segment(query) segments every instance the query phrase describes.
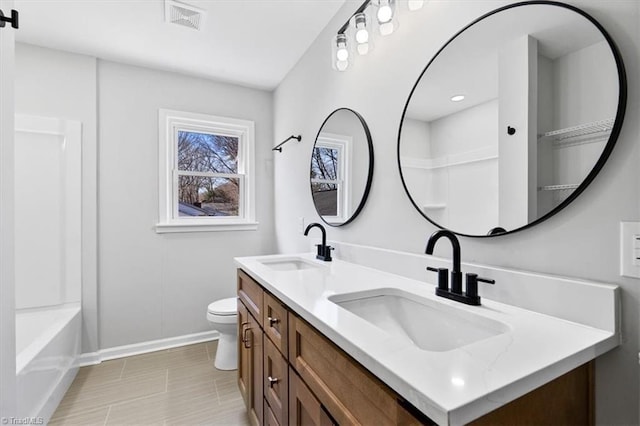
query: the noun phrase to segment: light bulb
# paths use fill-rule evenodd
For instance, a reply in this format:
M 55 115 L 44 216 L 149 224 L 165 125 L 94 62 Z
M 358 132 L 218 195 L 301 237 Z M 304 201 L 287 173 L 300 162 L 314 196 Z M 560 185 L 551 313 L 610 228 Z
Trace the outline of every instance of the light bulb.
M 340 60 L 336 62 L 336 67 L 338 71 L 345 71 L 348 67 L 348 61 L 346 60 Z
M 363 27 L 358 29 L 356 32 L 355 36 L 357 43 L 362 44 L 367 43 L 369 39 L 369 34 L 366 28 L 365 29 L 363 24 Z
M 355 36 L 356 42 L 360 44 L 368 42 L 369 38 L 369 33 L 367 29 L 367 19 L 365 14 L 361 12 L 357 14 L 353 17 L 355 25 Z
M 380 7 L 378 10 L 378 22 L 382 24 L 386 23 L 384 22 L 389 22 L 393 16 L 393 10 L 392 10 L 390 5 L 389 4 L 389 0 L 381 0 L 380 3 Z
M 414 11 L 418 10 L 422 8 L 424 4 L 424 0 L 408 0 L 408 6 L 409 10 Z
M 362 43 L 357 45 L 357 50 L 360 55 L 365 55 L 368 53 L 369 49 L 369 43 Z
M 337 48 L 336 53 L 336 57 L 338 61 L 345 61 L 349 58 L 349 53 L 347 49 L 347 39 L 345 34 L 338 34 L 336 37 L 336 44 Z
M 338 47 L 338 48 L 336 55 L 338 61 L 345 61 L 349 58 L 349 53 L 344 44 L 343 44 Z
M 465 99 L 465 96 L 463 95 L 455 95 L 450 98 L 451 101 L 455 102 L 459 102 Z
M 386 36 L 391 34 L 394 30 L 394 25 L 392 21 L 386 23 L 380 24 L 379 29 L 381 35 Z

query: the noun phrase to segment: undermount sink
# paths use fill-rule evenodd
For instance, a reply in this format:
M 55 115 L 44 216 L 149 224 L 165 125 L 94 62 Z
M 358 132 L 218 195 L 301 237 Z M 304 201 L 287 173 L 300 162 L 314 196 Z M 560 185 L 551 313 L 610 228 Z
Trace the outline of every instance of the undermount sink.
M 412 343 L 420 349 L 439 352 L 448 351 L 505 333 L 510 330 L 507 325 L 471 312 L 424 298 L 400 290 L 388 288 L 330 296 L 329 300 L 388 333 Z
M 279 259 L 265 260 L 261 261 L 262 264 L 274 270 L 281 271 L 295 271 L 316 268 L 320 267 L 319 266 L 311 262 L 297 258 L 288 258 L 286 259 Z

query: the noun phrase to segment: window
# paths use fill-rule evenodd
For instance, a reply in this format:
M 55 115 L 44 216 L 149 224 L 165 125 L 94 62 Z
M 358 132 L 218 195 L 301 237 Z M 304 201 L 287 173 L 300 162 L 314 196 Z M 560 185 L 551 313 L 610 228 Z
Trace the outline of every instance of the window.
M 254 123 L 250 121 L 160 109 L 159 114 L 159 157 L 160 221 L 156 227 L 157 232 L 182 232 L 228 230 L 255 230 L 254 181 L 252 172 L 254 143 Z
M 350 138 L 346 136 L 322 133 L 318 138 L 313 150 L 311 164 L 311 187 L 314 203 L 319 214 L 329 223 L 341 223 L 349 214 L 350 209 L 349 200 L 349 156 Z

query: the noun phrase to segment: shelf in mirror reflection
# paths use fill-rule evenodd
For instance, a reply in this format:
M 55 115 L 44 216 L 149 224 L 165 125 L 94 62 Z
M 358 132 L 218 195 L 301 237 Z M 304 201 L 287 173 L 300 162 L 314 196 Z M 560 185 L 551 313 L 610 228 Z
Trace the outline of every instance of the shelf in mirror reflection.
M 566 184 L 562 185 L 550 185 L 538 187 L 539 192 L 540 191 L 556 191 L 575 190 L 579 185 L 577 184 Z
M 448 167 L 458 166 L 478 162 L 498 159 L 497 146 L 490 146 L 475 150 L 448 155 L 430 158 L 422 158 L 406 156 L 401 157 L 402 167 L 431 170 Z
M 579 125 L 556 130 L 543 133 L 539 135 L 538 142 L 542 142 L 551 141 L 555 143 L 563 143 L 572 142 L 579 138 L 588 138 L 588 142 L 606 141 L 613 127 L 614 121 L 613 117 L 605 120 L 596 121 Z
M 438 210 L 445 209 L 447 206 L 447 204 L 443 203 L 435 203 L 431 204 L 427 204 L 422 207 L 426 210 Z

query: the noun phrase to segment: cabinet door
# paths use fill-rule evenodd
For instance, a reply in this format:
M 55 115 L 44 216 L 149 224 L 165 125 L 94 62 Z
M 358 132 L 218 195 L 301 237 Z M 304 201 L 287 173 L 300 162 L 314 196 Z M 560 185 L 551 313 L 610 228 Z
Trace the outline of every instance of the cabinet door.
M 275 416 L 269 406 L 266 402 L 266 399 L 265 402 L 265 426 L 280 426 L 280 424 L 277 420 Z M 287 426 L 287 424 L 283 425 Z
M 249 398 L 251 394 L 251 374 L 250 351 L 250 346 L 246 345 L 245 342 L 247 338 L 248 329 L 250 324 L 248 310 L 240 300 L 238 300 L 238 356 L 238 387 L 248 410 L 250 405 Z
M 239 301 L 238 306 L 238 383 L 239 389 L 243 397 L 252 425 L 263 425 L 263 332 L 258 323 L 249 312 L 247 308 L 243 303 Z
M 263 388 L 262 384 L 263 378 L 263 332 L 257 320 L 250 314 L 248 316 L 249 322 L 246 343 L 249 347 L 249 355 L 251 367 L 251 381 L 248 412 L 251 421 L 254 426 L 263 425 L 263 409 L 264 405 L 263 400 Z
M 294 426 L 331 426 L 336 425 L 328 414 L 324 408 L 311 392 L 299 376 L 295 373 L 293 369 L 289 369 L 289 425 Z
M 284 425 L 288 425 L 288 365 L 286 360 L 271 341 L 271 340 L 265 337 L 264 342 L 264 396 L 279 424 Z

